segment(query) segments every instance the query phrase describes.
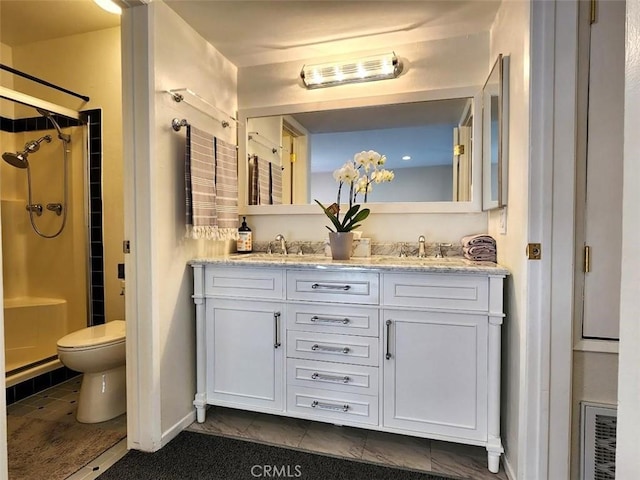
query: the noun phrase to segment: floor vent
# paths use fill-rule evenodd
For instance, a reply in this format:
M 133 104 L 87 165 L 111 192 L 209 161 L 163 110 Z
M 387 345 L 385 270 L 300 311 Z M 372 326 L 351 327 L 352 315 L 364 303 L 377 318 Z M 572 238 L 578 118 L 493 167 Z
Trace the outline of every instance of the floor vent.
M 615 480 L 615 461 L 616 439 L 617 409 L 613 406 L 582 402 L 581 407 L 581 455 L 582 465 L 581 480 Z

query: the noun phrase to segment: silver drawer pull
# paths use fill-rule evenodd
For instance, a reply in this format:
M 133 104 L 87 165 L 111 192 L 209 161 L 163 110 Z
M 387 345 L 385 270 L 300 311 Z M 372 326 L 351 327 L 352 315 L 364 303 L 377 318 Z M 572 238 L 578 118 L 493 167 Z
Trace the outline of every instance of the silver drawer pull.
M 315 283 L 310 287 L 313 289 L 323 289 L 342 290 L 347 291 L 351 289 L 351 285 L 344 285 L 322 284 Z
M 315 344 L 311 347 L 311 350 L 315 351 L 320 350 L 318 351 L 323 351 L 335 353 L 342 353 L 347 354 L 351 351 L 349 347 L 335 347 Z
M 350 380 L 351 379 L 347 376 L 336 376 L 321 374 L 317 372 L 316 372 L 312 374 L 311 378 L 315 380 L 325 381 L 340 382 L 347 384 Z
M 311 404 L 312 409 L 313 408 L 318 408 L 326 410 L 338 411 L 347 412 L 350 407 L 348 404 L 338 405 L 326 403 L 322 403 L 317 401 L 313 401 Z
M 344 319 L 326 317 L 314 316 L 310 318 L 311 322 L 332 323 L 340 323 L 345 325 L 349 324 L 350 320 L 349 318 L 342 318 Z

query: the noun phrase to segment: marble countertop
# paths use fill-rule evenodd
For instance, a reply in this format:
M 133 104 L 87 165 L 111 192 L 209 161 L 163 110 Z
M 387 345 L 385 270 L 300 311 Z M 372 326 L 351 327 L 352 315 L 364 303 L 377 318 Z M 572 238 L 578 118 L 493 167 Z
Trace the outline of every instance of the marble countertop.
M 457 256 L 440 258 L 430 257 L 421 258 L 414 256 L 403 257 L 384 255 L 375 255 L 368 257 L 354 257 L 349 260 L 333 260 L 330 256 L 318 255 L 287 255 L 263 253 L 252 253 L 248 254 L 233 254 L 221 257 L 197 258 L 190 261 L 190 265 L 204 264 L 229 265 L 250 265 L 256 267 L 264 267 L 285 266 L 289 268 L 304 268 L 315 267 L 321 269 L 333 268 L 332 269 L 429 272 L 442 273 L 448 272 L 457 273 L 476 274 L 509 275 L 509 271 L 498 264 L 491 262 L 479 262 L 468 260 L 463 257 Z

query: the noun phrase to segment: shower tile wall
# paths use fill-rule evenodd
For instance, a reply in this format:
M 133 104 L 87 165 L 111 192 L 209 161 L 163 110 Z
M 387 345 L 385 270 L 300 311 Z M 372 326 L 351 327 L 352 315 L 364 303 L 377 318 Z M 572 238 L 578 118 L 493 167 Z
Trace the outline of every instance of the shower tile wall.
M 89 152 L 89 237 L 90 244 L 89 255 L 89 285 L 91 301 L 88 307 L 90 314 L 90 325 L 96 325 L 105 323 L 103 236 L 102 220 L 103 216 L 102 193 L 102 113 L 101 109 L 93 109 L 82 112 L 84 121 L 88 124 Z M 63 367 L 7 388 L 6 397 L 8 405 L 26 397 L 67 380 L 78 373 Z M 7 132 L 16 133 L 50 129 L 46 118 L 40 116 L 32 118 L 12 119 L 0 116 L 0 130 Z M 62 128 L 81 125 L 79 121 L 55 115 L 53 116 Z

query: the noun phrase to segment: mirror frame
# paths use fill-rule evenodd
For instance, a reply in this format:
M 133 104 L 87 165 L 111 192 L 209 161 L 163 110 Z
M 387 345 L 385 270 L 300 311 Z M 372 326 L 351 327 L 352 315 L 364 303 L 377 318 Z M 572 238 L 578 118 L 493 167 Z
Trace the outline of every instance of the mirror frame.
M 483 193 L 482 210 L 486 211 L 505 207 L 507 203 L 508 165 L 508 110 L 509 106 L 508 99 L 509 56 L 499 54 L 492 68 L 482 89 L 482 171 L 482 189 Z M 491 188 L 491 94 L 487 95 L 486 91 L 489 80 L 494 73 L 498 69 L 498 161 L 497 198 L 493 200 Z
M 356 98 L 243 109 L 238 111 L 238 183 L 239 215 L 273 215 L 312 214 L 325 215 L 316 204 L 294 205 L 248 205 L 247 170 L 247 118 L 284 115 L 316 111 L 334 110 L 372 106 L 419 102 L 457 98 L 473 98 L 472 108 L 474 120 L 472 135 L 474 139 L 482 139 L 482 91 L 480 86 L 465 87 Z M 414 202 L 366 203 L 373 213 L 466 213 L 482 211 L 482 141 L 476 140 L 473 144 L 471 202 Z

